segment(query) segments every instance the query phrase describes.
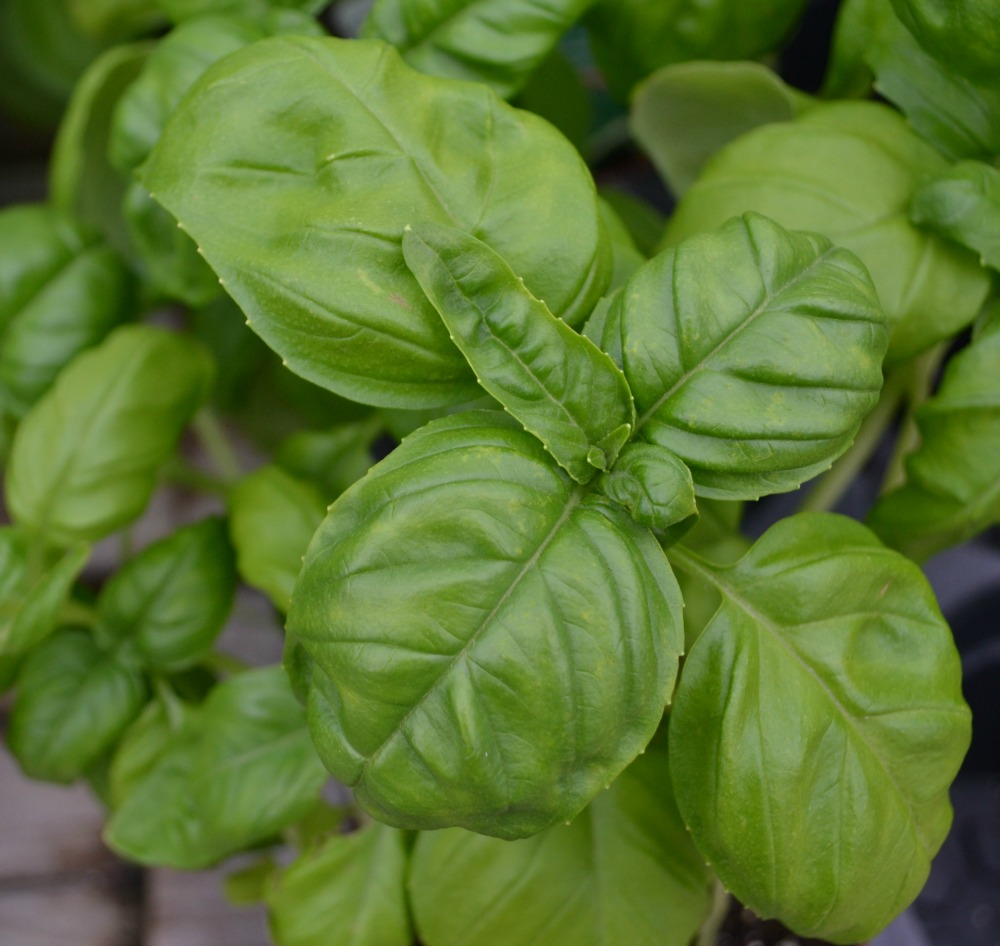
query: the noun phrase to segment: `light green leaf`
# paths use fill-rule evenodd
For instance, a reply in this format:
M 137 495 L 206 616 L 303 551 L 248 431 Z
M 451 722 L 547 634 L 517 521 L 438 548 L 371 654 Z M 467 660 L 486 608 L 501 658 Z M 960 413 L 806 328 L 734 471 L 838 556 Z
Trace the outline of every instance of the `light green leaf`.
M 681 610 L 675 582 L 656 540 L 617 506 L 573 483 L 533 437 L 500 412 L 473 412 L 431 423 L 410 437 L 331 507 L 330 514 L 313 539 L 293 599 L 288 626 L 312 658 L 309 722 L 321 757 L 367 810 L 397 827 L 428 828 L 456 825 L 506 838 L 526 836 L 573 816 L 648 744 L 669 698 L 680 652 Z
M 231 608 L 235 589 L 235 568 L 224 522 L 220 519 L 207 519 L 195 524 L 181 528 L 145 549 L 121 568 L 104 587 L 98 600 L 99 632 L 112 641 L 126 640 L 134 648 L 139 659 L 158 670 L 173 671 L 192 664 L 210 647 L 221 630 Z
M 293 695 L 284 672 L 277 667 L 245 672 L 215 687 L 200 710 L 193 711 L 150 768 L 133 784 L 105 828 L 105 840 L 115 851 L 138 862 L 187 869 L 201 869 L 233 853 L 268 839 L 307 812 L 326 777 L 309 741 L 303 710 Z
M 995 318 L 968 347 L 949 362 L 937 394 L 919 408 L 915 416 L 920 435 L 920 447 L 906 458 L 906 483 L 883 497 L 871 511 L 868 522 L 885 542 L 919 561 L 964 541 L 1000 521 L 1000 326 L 1000 319 Z
M 43 534 L 51 542 L 66 545 L 105 536 L 140 515 L 154 490 L 158 468 L 174 449 L 182 429 L 207 394 L 212 366 L 205 351 L 192 339 L 150 326 L 128 326 L 117 329 L 98 347 L 76 357 L 59 376 L 55 384 L 23 420 L 12 446 L 5 484 L 7 504 L 16 523 Z
M 956 164 L 943 176 L 923 186 L 916 194 L 910 208 L 911 220 L 978 253 L 982 264 L 1000 271 L 1000 170 L 981 162 L 965 161 Z
M 715 568 L 677 547 L 669 553 L 674 564 L 716 585 L 724 602 L 686 659 L 670 721 L 671 774 L 680 809 L 696 843 L 728 889 L 761 916 L 777 916 L 798 933 L 847 944 L 867 940 L 889 923 L 918 893 L 951 822 L 948 788 L 970 743 L 969 711 L 962 699 L 960 664 L 949 629 L 918 566 L 886 548 L 862 525 L 837 515 L 805 514 L 779 521 L 733 567 Z
M 60 611 L 70 592 L 74 582 L 89 557 L 90 547 L 85 545 L 72 549 L 56 561 L 49 561 L 43 550 L 32 550 L 29 536 L 19 528 L 0 527 L 0 654 L 9 656 L 27 652 L 51 633 L 57 627 Z M 39 561 L 33 562 L 33 554 L 39 554 Z
M 483 388 L 542 442 L 543 446 L 577 482 L 588 483 L 598 470 L 609 470 L 633 428 L 635 416 L 631 393 L 621 372 L 598 347 L 552 315 L 545 303 L 535 298 L 506 262 L 482 242 L 455 228 L 426 225 L 405 231 L 402 244 L 406 263 L 448 328 L 449 334 L 467 359 Z
M 377 0 L 361 29 L 362 37 L 383 40 L 397 47 L 412 67 L 428 74 L 485 83 L 504 99 L 513 96 L 555 48 L 560 38 L 595 0 Z
M 627 100 L 634 85 L 661 67 L 673 63 L 702 59 L 735 60 L 754 59 L 774 48 L 783 40 L 805 7 L 805 0 L 759 0 L 750 4 L 743 0 L 600 0 L 586 20 L 594 55 L 613 92 L 623 101 Z
M 9 747 L 29 777 L 58 782 L 70 782 L 108 750 L 143 706 L 147 694 L 145 680 L 139 670 L 113 653 L 104 652 L 85 631 L 63 630 L 53 635 L 28 657 L 18 675 L 16 700 L 10 716 L 7 736 Z
M 973 78 L 995 83 L 1000 71 L 1000 7 L 992 0 L 892 0 L 892 5 L 900 19 L 927 51 L 950 69 Z
M 610 279 L 610 251 L 598 217 L 593 183 L 576 150 L 541 119 L 510 108 L 481 86 L 427 76 L 409 69 L 391 48 L 375 42 L 285 37 L 254 43 L 210 67 L 175 113 L 143 172 L 145 184 L 195 238 L 256 331 L 303 377 L 355 400 L 382 406 L 429 407 L 468 401 L 478 393 L 472 374 L 401 258 L 403 225 L 434 222 L 456 225 L 486 242 L 523 276 L 530 290 L 571 325 L 583 321 Z M 443 115 L 463 117 L 442 131 Z M 256 104 L 251 117 L 242 106 L 249 95 Z
M 4 210 L 0 215 L 0 402 L 4 412 L 19 420 L 53 382 L 60 369 L 79 352 L 98 343 L 115 325 L 132 315 L 132 280 L 113 252 L 90 235 L 85 234 L 63 215 L 43 205 L 27 205 Z
M 332 836 L 317 849 L 307 852 L 279 875 L 266 894 L 271 934 L 278 946 L 327 946 L 334 942 L 360 946 L 410 946 L 413 939 L 404 886 L 407 865 L 406 838 L 399 830 L 374 822 L 351 834 Z
M 293 476 L 276 466 L 264 466 L 240 480 L 230 493 L 228 499 L 231 538 L 236 551 L 238 572 L 246 583 L 264 592 L 281 612 L 287 612 L 295 583 L 301 569 L 304 553 L 314 533 L 324 517 L 327 505 L 315 486 Z
M 744 499 L 792 489 L 826 468 L 850 446 L 862 419 L 877 401 L 886 336 L 883 317 L 866 270 L 852 254 L 815 235 L 788 232 L 756 213 L 728 222 L 716 232 L 692 238 L 648 262 L 614 298 L 604 329 L 605 348 L 619 345 L 624 373 L 636 399 L 638 437 L 672 451 L 691 469 L 697 495 L 724 499 Z
M 507 842 L 455 829 L 420 834 L 415 845 L 409 883 L 414 915 L 421 941 L 431 946 L 534 946 L 551 943 L 591 946 L 687 946 L 708 911 L 710 874 L 679 817 L 670 787 L 666 752 L 653 748 L 631 766 L 568 827 L 558 826 L 527 840 Z
M 808 105 L 809 99 L 786 84 L 771 70 L 756 62 L 726 62 L 698 61 L 665 66 L 653 74 L 636 89 L 631 99 L 630 128 L 636 141 L 651 159 L 668 187 L 678 196 L 690 187 L 709 158 L 727 143 L 760 125 L 791 120 Z
M 913 226 L 908 219 L 909 203 L 921 183 L 944 172 L 946 162 L 909 130 L 901 116 L 881 104 L 849 102 L 815 106 L 794 122 L 763 126 L 737 139 L 718 153 L 686 193 L 668 226 L 665 243 L 672 246 L 691 234 L 715 228 L 734 215 L 753 210 L 767 215 L 785 227 L 817 232 L 858 255 L 871 274 L 890 327 L 889 361 L 904 360 L 961 330 L 973 320 L 988 292 L 989 280 L 972 255 Z

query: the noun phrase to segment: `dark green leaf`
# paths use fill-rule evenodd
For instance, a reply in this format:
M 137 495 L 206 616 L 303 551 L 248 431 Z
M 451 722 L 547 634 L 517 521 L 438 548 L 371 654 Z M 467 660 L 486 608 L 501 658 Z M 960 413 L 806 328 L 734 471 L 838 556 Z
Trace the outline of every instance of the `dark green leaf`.
M 994 318 L 968 348 L 958 354 L 948 365 L 937 394 L 918 409 L 916 416 L 921 445 L 906 459 L 906 484 L 884 496 L 870 513 L 869 525 L 890 545 L 919 560 L 964 541 L 1000 520 L 1000 324 L 1000 318 Z
M 147 34 L 163 27 L 164 21 L 156 0 L 68 0 L 68 9 L 77 27 L 86 35 L 95 39 L 121 41 Z
M 470 371 L 402 260 L 400 243 L 406 223 L 440 222 L 459 226 L 495 248 L 524 278 L 530 290 L 571 325 L 584 320 L 610 278 L 610 251 L 597 214 L 593 184 L 576 151 L 542 119 L 510 108 L 482 87 L 423 75 L 408 68 L 391 48 L 372 42 L 283 36 L 253 44 L 209 68 L 174 115 L 142 175 L 148 187 L 194 237 L 255 330 L 303 377 L 361 402 L 412 408 L 466 402 L 478 391 Z M 244 107 L 248 95 L 255 102 L 252 116 Z
M 530 76 L 514 102 L 518 107 L 534 112 L 553 124 L 577 149 L 582 155 L 587 156 L 590 132 L 593 122 L 593 109 L 589 92 L 580 73 L 571 61 L 557 48 Z
M 791 120 L 809 104 L 809 99 L 786 84 L 771 70 L 756 62 L 719 62 L 702 61 L 676 64 L 661 68 L 638 87 L 632 97 L 630 128 L 636 140 L 653 162 L 663 179 L 678 197 L 692 184 L 709 158 L 727 143 L 760 125 Z
M 158 468 L 173 450 L 184 426 L 207 394 L 212 366 L 205 351 L 189 338 L 148 326 L 128 326 L 117 329 L 98 347 L 76 357 L 24 420 L 13 443 L 5 484 L 8 507 L 16 522 L 45 535 L 51 542 L 66 544 L 103 537 L 141 514 L 154 489 Z
M 944 172 L 946 162 L 909 130 L 900 115 L 878 103 L 819 104 L 793 122 L 762 126 L 734 141 L 709 162 L 699 180 L 687 191 L 667 229 L 666 242 L 672 246 L 688 235 L 717 227 L 734 215 L 751 210 L 764 213 L 785 227 L 817 232 L 858 255 L 871 274 L 890 325 L 890 361 L 906 359 L 964 328 L 976 316 L 988 290 L 988 278 L 971 254 L 914 227 L 908 220 L 909 203 L 921 183 Z
M 273 12 L 277 16 L 285 16 L 300 10 L 313 15 L 329 4 L 329 0 L 155 0 L 165 13 L 176 23 L 209 15 L 224 15 L 228 16 L 245 15 L 261 16 Z
M 432 946 L 538 946 L 549 943 L 602 946 L 687 946 L 708 910 L 710 874 L 680 819 L 670 788 L 666 753 L 658 748 L 637 760 L 568 827 L 558 826 L 527 840 L 507 842 L 458 830 L 421 833 L 417 838 L 410 875 L 410 889 L 415 919 L 421 939 Z
M 662 237 L 666 222 L 666 218 L 660 210 L 643 200 L 629 193 L 611 188 L 601 188 L 600 195 L 603 201 L 610 205 L 621 222 L 625 224 L 638 250 L 647 258 L 655 254 Z
M 839 5 L 833 34 L 828 66 L 821 93 L 825 98 L 866 98 L 870 94 L 874 77 L 867 60 L 868 49 L 885 16 L 891 13 L 886 0 L 844 0 Z
M 127 640 L 143 662 L 159 670 L 176 670 L 194 662 L 210 647 L 221 630 L 231 608 L 235 589 L 235 568 L 224 522 L 220 519 L 208 519 L 180 529 L 150 546 L 124 565 L 105 586 L 98 601 L 101 633 L 111 640 Z
M 411 66 L 428 74 L 485 83 L 504 99 L 513 96 L 555 48 L 560 38 L 595 0 L 415 0 L 377 0 L 360 32 L 363 37 L 383 40 L 397 47 Z
M 268 839 L 308 811 L 326 776 L 309 741 L 302 708 L 291 693 L 285 673 L 278 667 L 245 672 L 216 687 L 200 710 L 191 711 L 186 722 L 172 734 L 165 750 L 129 790 L 107 825 L 104 839 L 116 851 L 138 862 L 199 870 L 228 855 Z
M 312 484 L 296 478 L 275 466 L 265 466 L 241 479 L 229 494 L 230 535 L 236 551 L 238 572 L 246 583 L 264 592 L 281 612 L 287 612 L 306 548 L 325 514 L 327 505 L 322 496 Z
M 648 262 L 625 286 L 612 304 L 603 334 L 620 346 L 624 372 L 636 400 L 638 436 L 673 451 L 692 471 L 697 495 L 741 500 L 792 489 L 822 470 L 849 447 L 863 417 L 877 402 L 886 335 L 883 317 L 866 270 L 852 254 L 815 235 L 788 232 L 761 215 L 747 214 L 713 233 L 694 237 Z
M 349 835 L 333 835 L 318 849 L 306 853 L 279 875 L 266 894 L 271 932 L 278 946 L 327 946 L 334 942 L 360 946 L 411 946 L 412 935 L 405 890 L 407 856 L 404 836 L 399 830 L 375 822 Z
M 982 264 L 1000 270 L 1000 169 L 979 162 L 965 161 L 956 164 L 943 176 L 922 187 L 916 194 L 910 208 L 911 218 L 915 223 L 953 240 L 978 253 Z
M 573 483 L 530 435 L 503 413 L 483 411 L 435 421 L 414 434 L 331 507 L 330 514 L 312 541 L 293 598 L 288 625 L 312 658 L 309 701 L 311 733 L 325 762 L 369 811 L 395 826 L 426 828 L 459 825 L 506 838 L 526 836 L 574 815 L 624 768 L 651 738 L 671 692 L 681 637 L 680 601 L 672 574 L 651 533 L 634 523 L 621 508 Z
M 588 483 L 598 470 L 609 470 L 633 429 L 635 415 L 631 394 L 620 370 L 599 348 L 551 314 L 544 302 L 534 298 L 508 264 L 484 243 L 453 227 L 422 225 L 403 234 L 403 252 L 406 263 L 448 328 L 450 336 L 465 356 L 484 389 L 494 397 L 537 438 L 568 473 L 580 483 Z
M 697 845 L 727 888 L 761 916 L 777 916 L 800 934 L 849 944 L 867 940 L 893 919 L 919 892 L 952 819 L 947 791 L 970 741 L 969 712 L 961 697 L 959 658 L 930 588 L 916 565 L 886 548 L 862 525 L 837 515 L 805 514 L 778 522 L 733 567 L 715 568 L 676 547 L 669 554 L 676 565 L 716 585 L 724 602 L 687 657 L 670 720 L 671 773 L 680 809 Z
M 53 635 L 28 657 L 18 676 L 16 701 L 10 716 L 7 736 L 10 749 L 30 777 L 58 782 L 71 782 L 111 747 L 143 705 L 147 694 L 145 681 L 138 669 L 113 654 L 105 653 L 85 631 L 63 630 Z
M 383 429 L 381 418 L 375 413 L 365 419 L 340 425 L 321 431 L 304 431 L 294 434 L 282 443 L 275 455 L 276 462 L 293 475 L 313 481 L 320 489 L 324 498 L 334 498 L 344 491 L 365 473 L 373 464 L 372 446 Z
M 648 259 L 638 248 L 627 226 L 610 203 L 602 197 L 598 199 L 600 214 L 611 243 L 614 263 L 612 279 L 608 288 L 610 293 L 625 283 L 644 262 Z
M 968 76 L 995 83 L 1000 71 L 1000 8 L 994 0 L 892 0 L 892 5 L 900 19 L 926 50 L 950 69 Z

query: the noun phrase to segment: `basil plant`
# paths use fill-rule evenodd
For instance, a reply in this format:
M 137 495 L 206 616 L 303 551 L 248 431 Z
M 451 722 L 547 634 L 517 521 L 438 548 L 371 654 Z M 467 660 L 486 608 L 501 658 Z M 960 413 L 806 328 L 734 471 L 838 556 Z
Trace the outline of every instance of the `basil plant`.
M 0 682 L 13 693 L 6 744 L 31 778 L 88 781 L 108 807 L 107 844 L 136 863 L 198 870 L 253 848 L 257 862 L 231 879 L 233 896 L 264 901 L 279 946 L 528 946 L 678 946 L 714 942 L 724 892 L 798 933 L 848 945 L 873 937 L 916 898 L 952 822 L 948 791 L 971 739 L 955 644 L 918 563 L 1000 521 L 1000 106 L 997 15 L 989 0 L 847 0 L 841 10 L 825 85 L 817 96 L 791 88 L 759 60 L 784 42 L 803 12 L 803 0 L 376 0 L 355 39 L 329 35 L 339 11 L 308 0 L 11 0 L 0 14 L 4 68 L 31 93 L 36 121 L 59 119 L 46 201 L 0 213 L 0 424 L 8 524 L 0 528 Z M 216 648 L 239 583 L 256 589 L 285 634 L 282 665 L 249 667 Z M 639 145 L 678 202 L 668 220 L 635 196 L 596 187 L 591 167 L 623 133 Z M 884 441 L 896 443 L 881 492 L 864 523 L 829 511 Z M 209 514 L 137 543 L 135 524 L 162 491 L 203 494 Z M 801 489 L 799 507 L 752 541 L 739 528 L 748 503 Z M 581 79 L 578 41 L 589 34 L 595 63 Z M 603 126 L 587 110 L 606 110 L 616 96 L 619 119 Z M 91 554 L 110 535 L 113 566 Z

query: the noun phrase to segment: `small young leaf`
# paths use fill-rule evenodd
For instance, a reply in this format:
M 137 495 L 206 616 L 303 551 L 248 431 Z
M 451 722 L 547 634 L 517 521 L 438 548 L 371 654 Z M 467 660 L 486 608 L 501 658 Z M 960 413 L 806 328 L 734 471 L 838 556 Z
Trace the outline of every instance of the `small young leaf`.
M 12 446 L 5 486 L 8 506 L 15 521 L 46 536 L 49 541 L 64 545 L 101 538 L 135 518 L 145 507 L 154 488 L 158 468 L 173 450 L 184 426 L 208 393 L 212 364 L 201 346 L 189 338 L 148 326 L 128 326 L 117 329 L 98 347 L 76 357 L 23 421 Z
M 326 776 L 310 743 L 302 708 L 291 693 L 285 673 L 278 667 L 246 672 L 216 687 L 199 711 L 190 711 L 187 721 L 171 736 L 164 751 L 128 791 L 106 826 L 105 840 L 114 850 L 141 863 L 197 870 L 270 837 L 308 812 Z
M 692 238 L 648 262 L 621 291 L 612 304 L 603 333 L 621 344 L 623 370 L 636 399 L 638 437 L 672 451 L 691 469 L 697 495 L 725 499 L 743 499 L 793 489 L 825 468 L 850 445 L 861 420 L 876 402 L 882 381 L 881 364 L 886 342 L 885 321 L 866 270 L 852 254 L 815 235 L 789 232 L 758 214 L 746 214 L 713 233 Z
M 680 652 L 681 608 L 673 576 L 653 536 L 613 503 L 574 484 L 533 437 L 503 413 L 482 411 L 442 419 L 419 430 L 336 502 L 311 543 L 292 601 L 288 627 L 312 658 L 308 717 L 319 754 L 338 778 L 353 786 L 359 803 L 381 819 L 400 827 L 429 828 L 458 825 L 504 838 L 523 837 L 573 816 L 648 744 L 669 698 Z
M 916 194 L 910 208 L 911 219 L 917 223 L 978 253 L 982 264 L 1000 271 L 1000 170 L 981 162 L 963 161 L 956 164 L 943 176 L 923 186 Z
M 304 854 L 277 877 L 265 894 L 272 937 L 281 946 L 324 946 L 347 939 L 352 946 L 410 946 L 413 936 L 408 912 L 405 887 L 407 859 L 405 835 L 396 829 L 374 822 L 351 834 L 332 836 L 317 849 Z
M 356 482 L 374 463 L 372 448 L 379 434 L 383 432 L 383 422 L 376 412 L 363 419 L 342 424 L 318 431 L 312 430 L 295 433 L 282 442 L 275 454 L 275 460 L 278 465 L 295 476 L 316 483 L 325 498 L 335 498 Z
M 687 946 L 708 911 L 710 874 L 681 820 L 670 788 L 667 753 L 653 747 L 624 771 L 607 792 L 602 792 L 568 827 L 560 825 L 530 839 L 508 842 L 455 829 L 419 834 L 415 847 L 409 881 L 415 920 L 421 940 L 436 946 L 503 946 L 554 943 L 593 946 Z
M 693 525 L 697 513 L 693 483 L 690 469 L 667 449 L 651 444 L 636 442 L 625 447 L 613 470 L 603 476 L 599 487 L 608 497 L 626 508 L 635 520 L 657 532 L 663 532 L 678 524 Z
M 237 568 L 244 581 L 265 593 L 280 611 L 287 612 L 306 549 L 315 531 L 323 519 L 327 506 L 318 490 L 310 483 L 297 479 L 276 466 L 265 466 L 241 479 L 229 494 L 230 533 L 237 557 Z
M 870 531 L 852 520 L 822 513 L 788 517 L 771 528 L 736 565 L 716 569 L 677 546 L 668 553 L 677 566 L 717 585 L 723 605 L 688 654 L 670 718 L 671 774 L 680 809 L 697 845 L 727 888 L 761 916 L 777 916 L 799 934 L 848 944 L 866 940 L 890 922 L 919 892 L 952 820 L 947 791 L 970 742 L 970 715 L 961 695 L 961 669 L 952 638 L 923 575 L 912 562 L 882 546 Z
M 231 608 L 235 589 L 235 568 L 224 522 L 220 519 L 209 519 L 180 529 L 145 549 L 117 572 L 105 586 L 98 601 L 100 632 L 112 641 L 127 640 L 134 646 L 139 659 L 160 671 L 177 670 L 194 662 L 210 647 L 220 631 Z
M 142 707 L 147 696 L 146 683 L 140 671 L 116 655 L 103 651 L 86 631 L 64 630 L 53 635 L 28 657 L 18 676 L 17 697 L 10 718 L 7 736 L 11 750 L 28 776 L 58 782 L 70 782 L 107 751 Z
M 970 346 L 961 352 L 948 364 L 938 392 L 917 410 L 916 420 L 920 433 L 920 447 L 906 459 L 906 484 L 882 497 L 870 514 L 868 523 L 885 542 L 919 561 L 965 540 L 1000 520 L 1000 328 L 1000 318 L 993 318 Z
M 532 296 L 505 261 L 484 243 L 455 228 L 425 224 L 405 232 L 402 243 L 405 262 L 443 320 L 456 345 L 462 351 L 483 387 L 533 434 L 578 483 L 587 483 L 597 471 L 609 469 L 636 422 L 632 397 L 621 371 L 598 347 L 552 315 L 544 303 Z
M 470 370 L 402 260 L 400 244 L 406 222 L 439 222 L 465 229 L 493 247 L 525 280 L 530 290 L 570 324 L 583 322 L 610 279 L 610 249 L 598 217 L 593 183 L 577 151 L 543 120 L 511 108 L 481 86 L 423 75 L 407 67 L 392 48 L 374 42 L 283 36 L 255 43 L 214 64 L 196 83 L 172 117 L 143 171 L 143 182 L 194 238 L 254 328 L 297 374 L 360 402 L 411 409 L 467 402 L 479 393 Z M 289 122 L 288 101 L 295 100 L 295 122 Z M 255 101 L 252 117 L 244 109 L 248 95 Z

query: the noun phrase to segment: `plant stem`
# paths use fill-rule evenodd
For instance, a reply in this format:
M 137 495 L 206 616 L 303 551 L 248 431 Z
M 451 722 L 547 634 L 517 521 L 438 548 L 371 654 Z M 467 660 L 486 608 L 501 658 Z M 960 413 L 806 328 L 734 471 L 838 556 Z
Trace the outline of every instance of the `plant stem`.
M 166 679 L 161 676 L 155 676 L 152 681 L 155 693 L 166 711 L 171 730 L 176 731 L 180 729 L 183 724 L 184 708 L 182 702 Z
M 234 656 L 213 650 L 205 655 L 201 660 L 202 665 L 211 670 L 230 676 L 242 673 L 250 669 L 250 664 Z
M 713 882 L 712 893 L 712 901 L 708 915 L 699 929 L 695 946 L 716 946 L 719 932 L 728 913 L 730 901 L 729 895 L 719 879 L 715 878 Z
M 889 375 L 884 384 L 879 402 L 862 424 L 852 446 L 815 485 L 808 493 L 800 506 L 800 511 L 829 511 L 833 509 L 868 461 L 895 417 L 903 398 L 909 376 L 907 372 L 896 372 Z
M 59 623 L 64 624 L 72 624 L 89 628 L 93 628 L 98 622 L 98 614 L 97 609 L 74 599 L 69 599 L 62 604 L 59 613 Z
M 231 482 L 239 479 L 242 474 L 241 464 L 221 422 L 211 409 L 205 408 L 198 412 L 194 419 L 192 426 L 211 462 L 224 481 Z

